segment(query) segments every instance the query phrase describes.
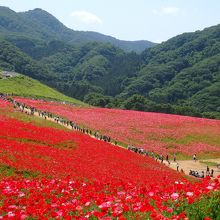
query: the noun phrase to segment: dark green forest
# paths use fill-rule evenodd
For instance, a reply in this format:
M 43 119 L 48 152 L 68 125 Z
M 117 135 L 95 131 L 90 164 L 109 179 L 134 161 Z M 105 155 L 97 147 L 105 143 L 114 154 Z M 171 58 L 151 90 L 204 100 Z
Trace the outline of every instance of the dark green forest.
M 220 118 L 220 25 L 215 26 L 191 33 L 184 33 L 158 45 L 148 48 L 141 52 L 137 49 L 132 49 L 133 42 L 125 48 L 120 45 L 109 40 L 99 40 L 105 36 L 97 33 L 96 37 L 92 37 L 94 33 L 78 32 L 67 28 L 50 14 L 40 9 L 30 11 L 22 13 L 16 13 L 7 8 L 0 7 L 0 69 L 11 70 L 33 77 L 65 94 L 81 100 L 96 106 L 160 112 L 214 118 Z

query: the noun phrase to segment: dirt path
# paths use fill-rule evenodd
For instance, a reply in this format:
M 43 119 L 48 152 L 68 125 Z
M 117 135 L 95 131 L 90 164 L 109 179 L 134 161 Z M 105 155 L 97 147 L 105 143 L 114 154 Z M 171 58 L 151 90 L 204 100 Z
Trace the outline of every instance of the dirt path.
M 206 173 L 207 164 L 206 166 L 206 164 L 199 161 L 199 160 L 195 162 L 196 161 L 190 160 L 179 160 L 181 161 L 174 162 L 170 162 L 170 164 L 166 161 L 164 161 L 164 164 L 171 168 L 175 170 L 177 170 L 177 162 L 179 165 L 179 171 L 182 169 L 186 175 L 188 175 L 190 170 L 197 171 L 200 173 L 203 171 Z M 214 171 L 214 177 L 220 175 L 220 169 L 215 166 L 209 166 L 210 170 L 213 169 Z M 219 164 L 220 164 L 220 158 L 215 158 L 217 159 L 207 159 L 202 161 L 204 161 L 213 162 Z M 59 124 L 71 130 L 72 130 L 72 127 L 59 122 L 58 123 Z M 46 120 L 53 121 L 51 122 L 57 123 L 55 120 L 56 119 L 46 117 Z M 43 117 L 39 116 L 40 115 L 36 112 L 34 112 L 34 116 L 43 119 Z M 113 143 L 109 143 L 111 144 L 118 147 L 123 148 L 124 150 L 128 150 L 122 146 L 118 145 L 114 145 Z M 25 112 L 30 114 L 31 112 L 30 110 L 25 108 L 24 111 Z M 86 134 L 95 139 L 97 139 L 92 135 Z
M 220 164 L 220 158 L 215 158 L 217 159 L 207 159 L 199 161 L 199 160 L 195 162 L 196 161 L 190 160 L 182 160 L 175 162 L 171 162 L 170 165 L 165 161 L 165 164 L 171 168 L 177 170 L 177 162 L 179 165 L 179 172 L 182 168 L 184 172 L 184 173 L 188 175 L 190 170 L 197 171 L 201 174 L 201 173 L 203 170 L 206 175 L 206 170 L 207 166 L 206 164 L 201 162 L 201 161 L 212 162 L 219 164 Z M 212 168 L 214 171 L 214 177 L 220 175 L 220 169 L 215 165 L 210 166 L 209 164 L 210 171 Z

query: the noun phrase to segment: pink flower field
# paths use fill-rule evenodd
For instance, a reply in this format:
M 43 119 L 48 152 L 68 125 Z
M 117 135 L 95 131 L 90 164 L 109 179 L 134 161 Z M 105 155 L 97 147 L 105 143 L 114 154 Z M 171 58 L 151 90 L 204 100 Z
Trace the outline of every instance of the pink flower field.
M 203 154 L 210 154 L 210 152 L 215 154 L 215 156 L 220 156 L 220 121 L 208 119 L 183 116 L 157 113 L 143 112 L 111 109 L 99 108 L 90 108 L 71 106 L 70 105 L 53 102 L 47 102 L 39 100 L 34 100 L 22 98 L 16 98 L 16 100 L 38 109 L 50 112 L 57 115 L 62 116 L 81 125 L 109 136 L 113 139 L 125 144 L 132 144 L 137 146 L 141 146 L 148 150 L 156 152 L 160 154 L 165 154 L 180 153 L 186 155 L 192 155 L 192 153 Z

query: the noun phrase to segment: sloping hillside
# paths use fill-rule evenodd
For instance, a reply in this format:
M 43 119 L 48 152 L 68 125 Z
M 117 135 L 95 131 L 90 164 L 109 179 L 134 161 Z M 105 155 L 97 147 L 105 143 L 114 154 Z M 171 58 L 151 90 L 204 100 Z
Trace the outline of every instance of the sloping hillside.
M 146 50 L 142 55 L 142 63 L 139 71 L 137 72 L 135 77 L 131 77 L 124 80 L 124 90 L 121 94 L 122 97 L 129 97 L 135 94 L 140 94 L 152 101 L 159 104 L 189 105 L 205 111 L 219 111 L 220 103 L 220 95 L 218 87 L 220 80 L 220 24 L 203 30 L 192 33 L 186 33 L 175 37 L 153 48 Z M 206 98 L 207 103 L 203 101 L 205 96 Z
M 28 97 L 40 98 L 51 99 L 59 101 L 64 101 L 75 104 L 80 105 L 87 105 L 82 102 L 70 97 L 66 96 L 51 88 L 43 84 L 36 80 L 32 79 L 31 78 L 20 74 L 3 71 L 0 71 L 0 93 L 6 93 L 11 94 Z

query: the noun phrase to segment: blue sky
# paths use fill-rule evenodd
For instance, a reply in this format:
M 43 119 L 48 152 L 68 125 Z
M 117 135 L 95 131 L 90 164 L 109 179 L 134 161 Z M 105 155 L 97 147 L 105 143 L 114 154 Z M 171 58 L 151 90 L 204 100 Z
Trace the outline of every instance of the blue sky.
M 220 23 L 220 0 L 147 0 L 61 0 L 0 0 L 0 6 L 7 6 L 16 11 L 24 11 L 31 10 L 35 8 L 41 8 L 52 14 L 67 26 L 75 30 L 84 30 L 95 31 L 124 40 L 149 40 L 155 42 L 161 42 L 184 32 L 190 32 L 203 29 L 210 26 L 215 25 Z

